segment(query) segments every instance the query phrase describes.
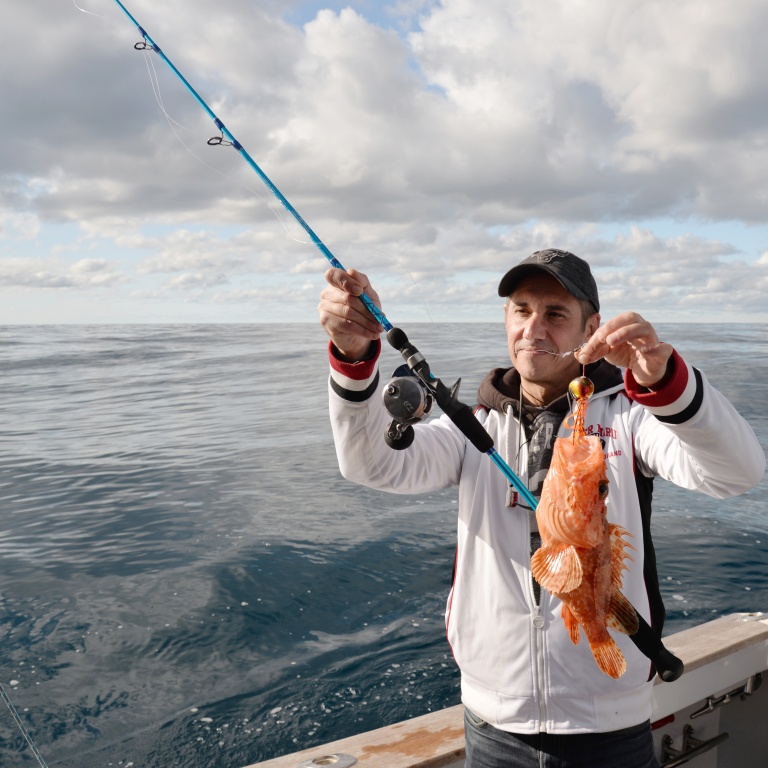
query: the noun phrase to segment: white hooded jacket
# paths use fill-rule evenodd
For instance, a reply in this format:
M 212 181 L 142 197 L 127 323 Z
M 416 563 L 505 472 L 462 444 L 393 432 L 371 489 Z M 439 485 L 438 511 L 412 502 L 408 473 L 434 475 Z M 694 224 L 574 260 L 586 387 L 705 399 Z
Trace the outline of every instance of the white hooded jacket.
M 455 575 L 446 610 L 447 636 L 461 673 L 463 703 L 478 716 L 499 729 L 521 733 L 574 733 L 611 731 L 639 724 L 650 718 L 652 666 L 627 636 L 612 633 L 627 661 L 627 671 L 616 681 L 598 670 L 585 638 L 574 647 L 562 622 L 560 601 L 542 590 L 540 606 L 534 599 L 530 568 L 530 522 L 528 512 L 507 506 L 507 481 L 486 455 L 479 453 L 446 416 L 416 425 L 413 445 L 402 451 L 391 450 L 383 440 L 389 418 L 379 396 L 378 352 L 369 360 L 349 365 L 336 359 L 331 346 L 330 413 L 339 464 L 344 477 L 372 488 L 398 493 L 429 492 L 457 485 L 459 502 Z M 745 492 L 762 479 L 766 458 L 751 428 L 704 376 L 674 353 L 674 373 L 661 390 L 651 392 L 637 385 L 630 372 L 589 399 L 585 428 L 603 439 L 609 480 L 607 517 L 630 532 L 633 547 L 621 590 L 638 611 L 660 634 L 664 616 L 650 535 L 651 480 L 657 475 L 682 487 L 723 498 Z M 506 460 L 525 482 L 527 456 L 519 422 L 509 404 L 504 410 L 479 410 L 477 416 Z M 559 436 L 569 434 L 561 425 Z

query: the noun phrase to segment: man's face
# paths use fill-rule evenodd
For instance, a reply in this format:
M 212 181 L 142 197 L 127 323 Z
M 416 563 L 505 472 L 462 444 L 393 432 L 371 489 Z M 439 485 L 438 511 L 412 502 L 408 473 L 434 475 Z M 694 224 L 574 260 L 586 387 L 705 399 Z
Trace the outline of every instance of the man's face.
M 548 389 L 565 387 L 569 381 L 580 373 L 580 366 L 572 354 L 562 358 L 552 353 L 571 352 L 592 335 L 599 325 L 599 313 L 591 316 L 584 327 L 581 305 L 556 279 L 543 272 L 529 275 L 519 282 L 505 307 L 505 319 L 510 359 L 522 377 L 523 385 L 530 384 Z

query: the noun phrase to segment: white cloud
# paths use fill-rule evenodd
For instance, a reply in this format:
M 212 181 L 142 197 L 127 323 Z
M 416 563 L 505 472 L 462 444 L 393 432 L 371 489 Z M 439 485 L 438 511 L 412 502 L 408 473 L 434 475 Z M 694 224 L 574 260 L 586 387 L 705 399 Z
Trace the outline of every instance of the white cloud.
M 221 273 L 214 275 L 202 272 L 196 273 L 188 273 L 173 278 L 165 284 L 166 288 L 187 292 L 191 290 L 196 291 L 203 288 L 208 288 L 224 284 L 228 282 L 227 278 Z
M 0 286 L 31 289 L 41 288 L 46 289 L 78 289 L 110 288 L 122 282 L 125 278 L 123 274 L 105 260 L 97 259 L 84 259 L 70 264 L 51 259 L 31 259 L 0 259 Z
M 16 212 L 0 210 L 0 239 L 6 239 L 20 241 L 27 241 L 32 240 L 40 233 L 41 227 L 41 223 L 38 216 L 33 213 Z
M 103 259 L 82 259 L 70 266 L 70 271 L 74 274 L 91 275 L 98 273 L 102 274 L 108 267 L 107 261 Z
M 732 300 L 748 310 L 768 243 L 765 228 L 768 205 L 768 63 L 761 51 L 768 28 L 768 6 L 761 0 L 663 2 L 659 0 L 573 2 L 569 0 L 460 0 L 397 2 L 373 9 L 363 2 L 307 13 L 301 1 L 171 0 L 163 4 L 134 0 L 130 9 L 343 264 L 375 272 L 410 295 L 408 271 L 420 285 L 442 287 L 453 301 L 494 294 L 493 280 L 511 261 L 553 243 L 581 252 L 610 278 L 617 257 L 629 272 L 621 300 L 630 286 L 663 309 L 670 300 L 696 302 L 697 290 L 673 290 L 675 280 L 712 291 L 741 264 L 750 286 L 729 283 Z M 0 148 L 0 232 L 7 238 L 0 260 L 21 259 L 20 242 L 55 260 L 37 279 L 76 287 L 75 274 L 54 258 L 69 253 L 120 262 L 122 273 L 160 296 L 194 291 L 197 301 L 212 300 L 216 286 L 228 281 L 234 292 L 255 290 L 260 275 L 284 275 L 287 280 L 326 269 L 316 249 L 233 149 L 205 144 L 217 129 L 155 54 L 146 55 L 159 90 L 152 92 L 144 56 L 131 48 L 139 34 L 112 4 L 80 2 L 106 19 L 77 12 L 73 5 L 52 1 L 19 4 L 7 12 L 3 67 L 14 75 L 0 82 L 1 100 L 22 130 L 9 132 Z M 78 236 L 54 241 L 67 221 L 80 227 Z M 754 226 L 733 240 L 734 222 Z M 157 98 L 178 126 L 169 126 Z M 310 19 L 302 27 L 290 21 L 303 15 Z M 721 221 L 726 235 L 712 230 Z

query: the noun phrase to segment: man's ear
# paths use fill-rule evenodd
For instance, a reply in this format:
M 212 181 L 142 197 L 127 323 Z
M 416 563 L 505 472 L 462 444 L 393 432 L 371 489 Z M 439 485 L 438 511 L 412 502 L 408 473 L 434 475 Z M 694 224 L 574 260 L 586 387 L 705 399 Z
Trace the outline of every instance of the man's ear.
M 594 313 L 589 319 L 586 326 L 585 331 L 586 336 L 584 340 L 588 340 L 595 332 L 600 326 L 601 321 L 601 317 L 599 313 Z

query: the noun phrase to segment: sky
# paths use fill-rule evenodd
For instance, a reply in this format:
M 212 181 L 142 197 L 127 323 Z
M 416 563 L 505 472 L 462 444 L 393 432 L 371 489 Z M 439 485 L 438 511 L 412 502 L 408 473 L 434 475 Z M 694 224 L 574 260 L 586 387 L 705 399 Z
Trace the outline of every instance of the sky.
M 653 322 L 768 322 L 768 4 L 763 0 L 405 0 L 293 0 L 124 0 L 127 8 L 341 263 L 368 273 L 391 322 L 502 321 L 502 301 L 495 291 L 502 273 L 537 249 L 557 246 L 574 252 L 591 262 L 600 290 L 604 318 L 632 309 Z M 5 7 L 0 81 L 3 139 L 0 145 L 0 324 L 315 322 L 327 261 L 233 147 L 207 145 L 219 130 L 156 53 L 134 50 L 142 37 L 113 0 L 34 0 Z

